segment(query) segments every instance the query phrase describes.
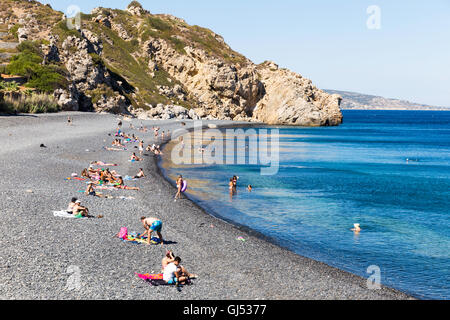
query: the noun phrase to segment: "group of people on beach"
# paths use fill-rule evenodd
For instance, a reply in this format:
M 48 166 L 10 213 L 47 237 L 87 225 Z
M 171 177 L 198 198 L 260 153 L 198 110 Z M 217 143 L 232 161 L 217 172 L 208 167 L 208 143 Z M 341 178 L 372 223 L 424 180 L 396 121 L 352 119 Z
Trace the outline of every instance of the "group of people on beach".
M 110 169 L 109 167 L 117 167 L 117 164 L 107 163 L 100 161 L 93 161 L 87 167 L 82 170 L 80 178 L 74 173 L 71 178 L 83 181 L 87 181 L 87 184 L 84 195 L 105 198 L 110 197 L 97 191 L 97 188 L 106 189 L 110 188 L 128 190 L 140 190 L 139 187 L 132 187 L 124 185 L 124 180 L 117 170 Z M 171 251 L 167 251 L 162 261 L 162 272 L 164 281 L 168 284 L 184 284 L 197 277 L 197 276 L 188 272 L 181 264 L 181 258 L 177 256 Z M 126 151 L 125 145 L 129 143 L 138 143 L 139 155 L 138 157 L 134 151 L 130 157 L 131 162 L 143 161 L 144 145 L 144 141 L 140 139 L 133 134 L 129 135 L 122 131 L 122 120 L 118 125 L 112 145 L 113 148 L 105 148 L 106 150 L 115 151 Z M 162 232 L 162 228 L 163 224 L 161 220 L 155 217 L 147 217 L 143 216 L 139 218 L 145 231 L 135 236 L 148 244 L 155 243 L 154 235 L 157 234 L 159 244 L 163 247 L 164 243 Z M 68 205 L 66 212 L 80 218 L 85 217 L 91 217 L 89 209 L 81 204 L 81 200 L 73 196 Z M 180 199 L 186 185 L 181 175 L 177 180 L 177 193 L 174 199 Z M 162 155 L 159 145 L 154 144 L 148 145 L 145 150 L 153 152 L 156 155 Z M 137 174 L 132 177 L 125 177 L 128 179 L 141 179 L 146 177 L 143 168 L 140 168 Z M 155 138 L 159 136 L 160 127 L 153 127 Z M 140 131 L 145 132 L 148 130 L 141 124 Z M 67 119 L 70 126 L 73 122 L 73 119 Z M 160 136 L 164 140 L 164 130 Z M 134 128 L 131 123 L 129 128 Z M 104 216 L 98 216 L 99 219 Z
M 165 256 L 162 260 L 162 266 L 163 280 L 168 284 L 184 284 L 197 277 L 198 276 L 190 273 L 181 265 L 181 258 L 174 255 L 172 251 L 167 251 Z M 158 236 L 160 245 L 164 246 L 164 241 L 162 233 L 162 228 L 163 224 L 161 220 L 155 217 L 148 217 L 142 216 L 140 220 L 145 231 L 137 236 L 138 239 L 146 239 L 147 244 L 152 244 L 154 232 Z M 138 147 L 140 154 L 140 158 L 133 152 L 130 158 L 131 161 L 142 161 L 142 158 L 144 151 L 144 141 L 131 134 L 131 139 L 135 139 L 128 142 L 138 142 Z M 163 155 L 159 145 L 153 144 L 147 146 L 145 150 L 153 153 L 156 155 Z M 177 193 L 175 198 L 180 200 L 183 189 L 184 182 L 181 176 L 177 180 Z M 145 177 L 142 167 L 134 178 L 139 179 Z M 153 127 L 154 137 L 158 138 L 160 129 L 159 127 Z M 119 125 L 116 135 L 127 137 L 127 135 L 120 131 L 122 125 Z M 141 124 L 140 131 L 147 132 L 147 128 Z M 164 130 L 161 134 L 161 139 L 164 139 Z M 116 142 L 116 146 L 123 146 L 119 141 L 120 145 Z M 134 128 L 131 123 L 129 128 Z M 108 176 L 111 180 L 111 177 L 108 173 Z

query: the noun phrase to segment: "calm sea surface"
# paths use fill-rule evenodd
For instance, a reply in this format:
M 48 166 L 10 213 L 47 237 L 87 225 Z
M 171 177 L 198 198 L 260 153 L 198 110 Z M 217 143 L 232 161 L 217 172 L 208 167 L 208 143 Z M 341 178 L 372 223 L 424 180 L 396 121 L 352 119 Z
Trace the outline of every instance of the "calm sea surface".
M 279 127 L 280 153 L 280 166 L 278 174 L 271 176 L 262 176 L 258 165 L 175 165 L 168 159 L 162 165 L 164 174 L 172 180 L 180 173 L 189 183 L 188 196 L 212 214 L 260 232 L 272 238 L 274 242 L 299 254 L 367 278 L 373 273 L 366 273 L 369 266 L 378 266 L 381 271 L 381 283 L 421 298 L 450 299 L 450 112 L 418 111 L 344 111 L 344 124 L 338 127 L 308 128 Z M 228 188 L 229 179 L 234 175 L 239 176 L 237 193 L 231 198 Z M 356 235 L 350 230 L 354 223 L 361 223 L 362 232 Z M 255 188 L 249 193 L 246 188 L 250 184 Z M 173 144 L 167 146 L 166 153 L 170 152 Z

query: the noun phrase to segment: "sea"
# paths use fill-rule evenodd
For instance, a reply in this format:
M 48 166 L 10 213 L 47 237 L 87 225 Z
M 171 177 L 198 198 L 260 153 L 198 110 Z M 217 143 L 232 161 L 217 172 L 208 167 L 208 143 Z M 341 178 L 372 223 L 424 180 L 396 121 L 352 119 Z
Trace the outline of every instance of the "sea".
M 244 135 L 238 136 L 246 145 L 238 151 L 245 154 L 246 163 L 210 164 L 181 164 L 170 156 L 164 157 L 160 164 L 163 174 L 173 182 L 179 174 L 188 182 L 187 196 L 213 215 L 229 222 L 257 231 L 274 243 L 296 253 L 368 279 L 368 285 L 378 284 L 397 289 L 420 299 L 450 299 L 450 111 L 393 111 L 343 110 L 344 123 L 336 127 L 270 127 L 264 126 L 252 128 L 260 135 L 267 134 L 278 141 L 278 171 L 271 175 L 263 175 L 261 168 L 268 163 L 250 163 L 250 140 Z M 165 153 L 171 154 L 180 140 L 175 139 L 165 147 Z M 236 192 L 230 192 L 229 183 L 232 176 L 238 176 Z M 192 153 L 216 156 L 212 149 L 198 150 L 194 147 Z M 357 222 L 360 226 L 361 232 L 351 230 Z M 202 147 L 207 149 L 208 143 L 202 142 Z

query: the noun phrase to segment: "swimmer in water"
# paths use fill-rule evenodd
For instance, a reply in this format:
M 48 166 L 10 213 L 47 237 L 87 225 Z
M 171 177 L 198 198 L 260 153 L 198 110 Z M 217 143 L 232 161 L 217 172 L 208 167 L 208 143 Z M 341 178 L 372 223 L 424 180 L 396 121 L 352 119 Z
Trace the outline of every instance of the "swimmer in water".
M 354 226 L 355 227 L 350 230 L 353 231 L 356 233 L 360 233 L 361 231 L 360 224 L 356 223 L 355 222 Z

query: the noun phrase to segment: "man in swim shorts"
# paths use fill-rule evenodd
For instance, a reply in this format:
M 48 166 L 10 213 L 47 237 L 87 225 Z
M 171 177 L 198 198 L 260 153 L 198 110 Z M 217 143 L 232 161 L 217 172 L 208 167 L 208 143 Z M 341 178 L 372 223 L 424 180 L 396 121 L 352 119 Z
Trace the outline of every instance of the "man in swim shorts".
M 146 230 L 144 233 L 138 236 L 140 238 L 146 234 L 147 234 L 148 238 L 147 241 L 149 245 L 152 237 L 150 235 L 154 232 L 156 232 L 160 240 L 161 245 L 163 245 L 164 241 L 161 233 L 162 227 L 162 221 L 156 218 L 151 217 L 147 218 L 145 217 L 141 217 L 141 221 L 143 225 Z

